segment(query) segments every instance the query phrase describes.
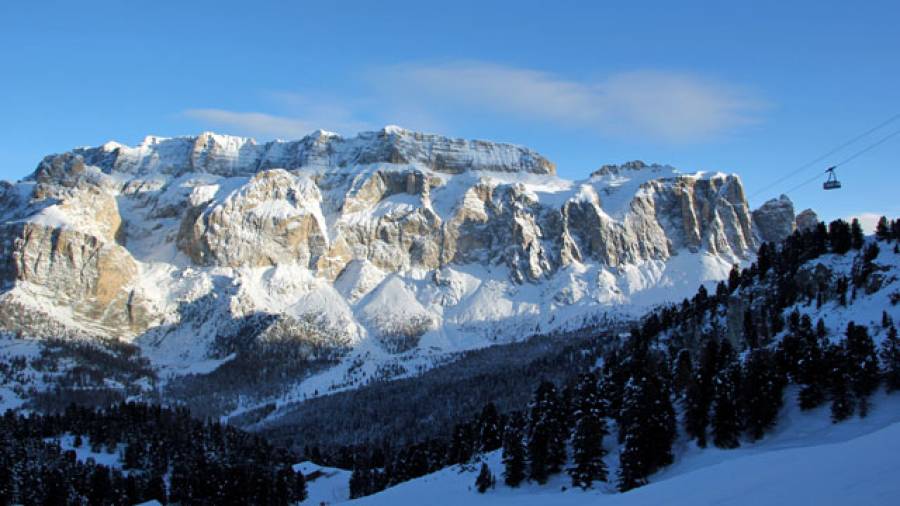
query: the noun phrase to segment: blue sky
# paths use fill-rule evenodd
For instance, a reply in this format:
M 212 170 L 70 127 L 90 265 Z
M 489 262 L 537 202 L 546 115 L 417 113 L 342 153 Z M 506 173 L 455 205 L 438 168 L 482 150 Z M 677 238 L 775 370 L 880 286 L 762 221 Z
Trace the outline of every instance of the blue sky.
M 147 134 L 186 135 L 206 130 L 254 136 L 258 139 L 297 138 L 318 127 L 346 134 L 391 124 L 455 136 L 513 142 L 534 148 L 557 163 L 561 176 L 579 179 L 601 164 L 637 159 L 671 164 L 683 169 L 718 170 L 741 173 L 754 206 L 900 127 L 900 120 L 798 176 L 757 195 L 765 185 L 900 111 L 899 3 L 895 1 L 741 2 L 468 2 L 343 2 L 39 2 L 2 2 L 0 14 L 0 179 L 18 179 L 31 171 L 43 155 L 113 139 L 133 145 Z M 844 190 L 825 193 L 814 183 L 790 194 L 798 208 L 813 207 L 825 218 L 871 213 L 900 214 L 897 195 L 900 135 L 841 169 Z

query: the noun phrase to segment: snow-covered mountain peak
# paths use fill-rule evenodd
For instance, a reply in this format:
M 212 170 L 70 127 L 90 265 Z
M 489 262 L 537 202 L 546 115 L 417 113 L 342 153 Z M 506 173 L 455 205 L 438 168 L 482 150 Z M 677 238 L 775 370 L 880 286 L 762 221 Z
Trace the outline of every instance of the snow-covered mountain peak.
M 598 177 L 614 175 L 625 175 L 633 172 L 642 171 L 648 171 L 657 173 L 666 172 L 670 172 L 674 170 L 672 167 L 658 164 L 648 164 L 640 160 L 633 160 L 618 165 L 614 164 L 607 164 L 602 166 L 591 174 L 592 177 Z
M 670 166 L 635 162 L 602 168 L 587 179 L 572 182 L 557 177 L 554 164 L 529 148 L 508 144 L 459 139 L 389 127 L 347 138 L 319 131 L 297 141 L 256 142 L 252 139 L 206 132 L 193 137 L 151 137 L 134 147 L 113 143 L 44 157 L 30 180 L 0 188 L 0 226 L 8 240 L 0 244 L 0 301 L 9 318 L 0 317 L 4 329 L 36 336 L 114 336 L 138 341 L 158 363 L 187 365 L 234 350 L 229 336 L 302 343 L 315 349 L 366 345 L 384 354 L 414 352 L 420 344 L 435 353 L 470 348 L 567 325 L 576 326 L 613 311 L 621 314 L 694 292 L 698 283 L 724 278 L 733 263 L 751 259 L 763 233 L 777 235 L 795 227 L 792 213 L 762 213 L 763 220 L 755 224 L 736 175 L 684 174 Z
M 381 131 L 386 135 L 401 135 L 405 134 L 410 133 L 410 131 L 400 126 L 396 125 L 386 125 Z
M 96 148 L 79 148 L 67 153 L 47 157 L 42 164 L 60 164 L 60 158 L 78 159 L 108 174 L 118 173 L 145 177 L 152 174 L 179 175 L 188 172 L 205 172 L 225 176 L 246 176 L 271 168 L 325 172 L 383 164 L 408 165 L 423 170 L 453 175 L 473 171 L 554 175 L 556 166 L 539 154 L 521 146 L 483 141 L 455 139 L 433 134 L 425 134 L 391 126 L 378 131 L 364 132 L 348 139 L 321 129 L 297 141 L 273 141 L 258 143 L 251 138 L 205 132 L 193 137 L 171 137 L 147 136 L 139 145 L 130 147 L 117 143 L 108 143 Z
M 318 140 L 323 140 L 331 138 L 339 138 L 342 136 L 337 133 L 322 129 L 318 129 L 313 132 L 306 137 Z
M 786 195 L 782 194 L 777 198 L 773 198 L 767 201 L 757 209 L 753 211 L 753 217 L 756 224 L 759 229 L 760 238 L 765 241 L 775 242 L 787 235 L 791 233 L 798 228 L 792 201 Z

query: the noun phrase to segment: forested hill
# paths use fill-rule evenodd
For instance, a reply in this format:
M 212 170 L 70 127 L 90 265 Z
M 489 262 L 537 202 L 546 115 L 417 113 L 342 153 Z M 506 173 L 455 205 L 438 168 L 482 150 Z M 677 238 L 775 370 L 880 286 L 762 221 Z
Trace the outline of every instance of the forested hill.
M 874 237 L 865 238 L 858 223 L 837 221 L 794 234 L 779 244 L 763 243 L 753 264 L 742 270 L 736 269 L 712 291 L 701 286 L 692 298 L 651 311 L 629 335 L 607 345 L 598 366 L 572 369 L 562 381 L 540 383 L 529 405 L 501 413 L 489 402 L 478 416 L 460 423 L 444 437 L 394 449 L 389 445 L 357 446 L 342 453 L 353 451 L 354 474 L 350 484 L 352 496 L 365 495 L 450 465 L 477 463 L 481 455 L 502 449 L 503 476 L 493 476 L 486 466 L 477 487 L 484 490 L 496 483 L 515 488 L 527 480 L 541 484 L 557 473 L 569 473 L 573 485 L 587 488 L 605 480 L 622 492 L 639 486 L 679 457 L 672 445 L 678 440 L 727 449 L 760 440 L 777 424 L 784 403 L 797 403 L 805 411 L 827 403 L 835 424 L 853 416 L 867 416 L 870 396 L 881 386 L 890 392 L 900 388 L 900 347 L 894 322 L 900 315 L 900 221 L 884 220 Z
M 297 460 L 288 453 L 274 448 L 260 437 L 220 424 L 195 420 L 186 409 L 171 409 L 124 402 L 101 411 L 73 406 L 58 414 L 25 416 L 9 411 L 0 419 L 0 504 L 47 504 L 131 505 L 151 500 L 189 505 L 293 504 L 307 496 L 304 475 L 293 470 L 292 463 Z

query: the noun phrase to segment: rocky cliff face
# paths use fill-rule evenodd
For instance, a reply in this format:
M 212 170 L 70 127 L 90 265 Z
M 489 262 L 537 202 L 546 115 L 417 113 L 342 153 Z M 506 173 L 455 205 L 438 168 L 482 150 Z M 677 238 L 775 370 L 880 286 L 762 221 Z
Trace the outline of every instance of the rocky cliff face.
M 164 138 L 149 136 L 136 148 L 112 142 L 96 148 L 81 148 L 63 155 L 49 157 L 42 162 L 38 177 L 58 177 L 72 171 L 55 169 L 61 165 L 61 160 L 78 160 L 85 165 L 97 168 L 106 173 L 122 173 L 136 176 L 152 174 L 179 175 L 190 172 L 206 173 L 221 176 L 250 176 L 260 171 L 273 168 L 294 169 L 304 168 L 330 171 L 339 168 L 377 164 L 416 165 L 438 173 L 459 174 L 470 171 L 517 172 L 554 175 L 555 166 L 540 155 L 526 148 L 506 144 L 445 138 L 441 136 L 407 131 L 398 127 L 387 127 L 377 132 L 366 132 L 349 139 L 327 132 L 319 131 L 298 141 L 275 141 L 257 145 L 254 139 L 204 133 L 196 137 Z
M 819 219 L 816 213 L 811 209 L 806 209 L 800 212 L 796 217 L 796 229 L 802 232 L 812 230 L 819 224 Z
M 763 241 L 774 242 L 778 241 L 791 234 L 797 227 L 794 211 L 793 204 L 789 198 L 785 195 L 781 195 L 779 198 L 770 200 L 766 202 L 756 210 L 753 211 L 753 218 L 758 230 L 759 236 Z
M 739 178 L 727 174 L 682 173 L 670 167 L 636 162 L 600 168 L 587 179 L 574 182 L 557 178 L 554 164 L 529 149 L 511 145 L 452 139 L 389 127 L 348 139 L 320 131 L 299 141 L 258 144 L 250 139 L 209 134 L 171 139 L 149 137 L 136 148 L 113 143 L 46 157 L 28 180 L 0 187 L 3 240 L 0 246 L 1 325 L 8 331 L 37 336 L 94 335 L 135 339 L 161 364 L 184 364 L 231 350 L 229 336 L 349 347 L 372 342 L 386 353 L 401 353 L 417 347 L 462 348 L 583 320 L 626 303 L 638 307 L 694 292 L 697 283 L 725 276 L 732 263 L 750 259 L 760 240 L 776 240 L 795 229 L 793 208 L 786 196 L 750 213 Z

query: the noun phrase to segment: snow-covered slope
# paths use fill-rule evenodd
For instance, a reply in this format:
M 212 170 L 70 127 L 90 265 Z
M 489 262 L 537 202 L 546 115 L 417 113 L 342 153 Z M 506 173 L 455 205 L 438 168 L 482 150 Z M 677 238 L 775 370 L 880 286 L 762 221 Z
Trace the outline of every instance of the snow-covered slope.
M 678 506 L 729 505 L 733 506 L 778 505 L 792 506 L 805 505 L 894 505 L 900 495 L 900 396 L 879 394 L 874 400 L 874 410 L 865 418 L 833 425 L 825 407 L 809 412 L 802 412 L 790 401 L 775 432 L 759 442 L 733 450 L 700 449 L 693 445 L 678 456 L 676 464 L 653 477 L 648 485 L 623 493 L 617 493 L 602 484 L 594 490 L 571 489 L 567 475 L 558 476 L 545 486 L 529 484 L 513 489 L 502 484 L 502 465 L 498 451 L 486 455 L 485 460 L 498 478 L 496 487 L 480 495 L 474 488 L 478 465 L 462 469 L 456 466 L 401 484 L 374 495 L 357 500 L 352 504 L 379 505 L 430 504 L 435 505 L 477 504 L 533 506 L 542 505 L 578 506 L 592 504 L 631 506 L 669 505 Z M 614 464 L 616 449 L 610 448 L 609 464 Z
M 701 448 L 684 433 L 686 399 L 676 404 L 680 428 L 673 448 L 675 462 L 650 477 L 648 485 L 620 494 L 613 484 L 600 483 L 591 491 L 570 490 L 570 478 L 562 472 L 543 487 L 529 482 L 514 490 L 501 484 L 481 496 L 473 489 L 480 463 L 452 467 L 399 485 L 359 501 L 363 504 L 414 504 L 429 496 L 431 504 L 485 503 L 490 504 L 728 504 L 894 504 L 900 495 L 900 441 L 900 394 L 878 390 L 871 400 L 875 410 L 862 417 L 833 424 L 829 404 L 807 411 L 800 410 L 800 385 L 789 386 L 775 426 L 757 442 L 743 436 L 737 449 Z M 723 282 L 714 303 L 704 303 L 704 310 L 683 309 L 680 315 L 691 315 L 658 334 L 653 341 L 680 348 L 695 328 L 718 333 L 746 353 L 750 333 L 743 319 L 761 314 L 776 319 L 768 309 L 778 308 L 780 319 L 802 321 L 807 314 L 837 351 L 851 322 L 863 326 L 879 350 L 893 330 L 893 322 L 900 320 L 900 258 L 895 240 L 860 237 L 855 249 L 839 255 L 841 238 L 839 231 L 830 237 L 830 251 L 812 240 L 819 234 L 795 235 L 776 250 L 780 257 L 761 270 L 766 255 L 762 249 L 758 262 L 732 279 L 732 288 Z M 609 476 L 615 479 L 623 449 L 613 437 L 605 438 Z M 788 327 L 773 331 L 767 344 L 783 353 L 780 341 L 796 331 Z M 502 476 L 499 451 L 483 456 L 495 475 Z M 888 372 L 893 365 L 884 355 L 879 367 Z M 649 315 L 644 324 L 660 317 L 664 309 Z M 663 353 L 675 357 L 671 347 Z
M 557 178 L 553 164 L 528 148 L 482 141 L 466 141 L 389 127 L 347 138 L 319 131 L 299 141 L 258 143 L 251 139 L 211 134 L 169 139 L 150 136 L 134 148 L 115 143 L 45 157 L 30 179 L 0 186 L 0 329 L 25 337 L 111 337 L 136 342 L 164 375 L 203 372 L 257 345 L 297 343 L 313 358 L 337 352 L 348 357 L 334 372 L 310 380 L 309 392 L 348 383 L 347 373 L 374 375 L 386 361 L 426 364 L 446 354 L 568 326 L 577 327 L 610 315 L 637 315 L 648 306 L 692 293 L 699 283 L 724 278 L 731 265 L 751 258 L 761 236 L 771 238 L 795 227 L 789 200 L 751 215 L 738 176 L 718 173 L 682 173 L 671 167 L 634 162 L 601 168 L 582 182 Z

